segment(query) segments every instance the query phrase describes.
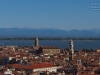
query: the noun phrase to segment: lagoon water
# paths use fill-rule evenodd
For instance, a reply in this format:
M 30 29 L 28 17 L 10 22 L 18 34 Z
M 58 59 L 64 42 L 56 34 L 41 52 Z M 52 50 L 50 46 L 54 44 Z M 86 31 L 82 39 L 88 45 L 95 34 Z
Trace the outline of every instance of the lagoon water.
M 85 40 L 76 40 L 72 41 L 74 42 L 74 48 L 75 50 L 88 49 L 100 49 L 100 40 L 94 40 L 90 41 L 89 39 L 89 41 Z M 39 46 L 57 46 L 62 49 L 70 47 L 69 46 L 69 41 L 67 40 L 39 40 Z M 4 43 L 5 46 L 13 45 L 24 46 L 30 46 L 34 45 L 34 42 L 36 41 L 32 40 L 0 40 L 0 45 L 1 47 Z

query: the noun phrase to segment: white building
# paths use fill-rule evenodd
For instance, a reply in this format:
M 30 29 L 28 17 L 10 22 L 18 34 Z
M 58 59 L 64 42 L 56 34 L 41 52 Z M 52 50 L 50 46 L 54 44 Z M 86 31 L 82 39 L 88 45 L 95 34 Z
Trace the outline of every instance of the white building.
M 4 72 L 4 74 L 9 75 L 15 75 L 11 73 L 13 72 L 9 69 L 6 69 L 8 70 Z
M 33 69 L 33 72 L 42 71 L 46 71 L 53 72 L 57 72 L 57 69 L 62 68 L 62 66 L 56 67 L 58 66 L 51 66 L 53 67 L 48 67 L 36 68 Z

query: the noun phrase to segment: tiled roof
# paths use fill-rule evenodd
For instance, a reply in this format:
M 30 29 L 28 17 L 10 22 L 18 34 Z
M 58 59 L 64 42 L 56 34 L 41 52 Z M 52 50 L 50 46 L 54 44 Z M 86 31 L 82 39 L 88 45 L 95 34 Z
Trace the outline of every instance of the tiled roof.
M 0 73 L 0 75 L 4 75 L 6 74 Z
M 40 47 L 41 46 L 33 46 L 33 49 L 38 50 Z
M 80 75 L 100 75 L 100 74 L 77 74 Z
M 33 63 L 33 65 L 24 65 L 18 64 L 14 64 L 8 65 L 14 68 L 23 69 L 32 69 L 41 68 L 54 67 L 53 64 L 49 63 L 48 63 L 42 62 L 44 63 L 38 63 L 40 64 Z

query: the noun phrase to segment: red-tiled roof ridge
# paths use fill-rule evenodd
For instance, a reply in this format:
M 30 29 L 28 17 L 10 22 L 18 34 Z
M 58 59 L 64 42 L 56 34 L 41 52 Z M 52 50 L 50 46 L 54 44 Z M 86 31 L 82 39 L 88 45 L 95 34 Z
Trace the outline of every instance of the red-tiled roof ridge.
M 0 75 L 4 75 L 6 74 L 0 73 Z
M 25 69 L 29 69 L 42 68 L 53 67 L 55 66 L 51 63 L 44 63 L 46 62 L 41 63 L 37 64 L 39 63 L 36 64 L 28 65 L 14 64 L 8 65 L 15 68 Z

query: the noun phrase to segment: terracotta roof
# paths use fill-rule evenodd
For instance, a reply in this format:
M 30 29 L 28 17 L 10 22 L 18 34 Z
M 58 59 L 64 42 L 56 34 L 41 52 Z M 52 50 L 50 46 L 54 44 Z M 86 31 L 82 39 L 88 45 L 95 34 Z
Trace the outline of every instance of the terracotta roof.
M 74 56 L 75 60 L 78 60 L 83 59 L 83 56 Z
M 12 74 L 17 75 L 18 75 L 18 72 L 16 71 L 12 71 Z
M 38 50 L 40 47 L 41 46 L 33 46 L 33 49 Z
M 50 67 L 54 67 L 53 64 L 49 63 L 38 63 L 40 64 L 33 63 L 33 65 L 24 65 L 18 64 L 14 64 L 8 65 L 14 68 L 23 69 L 30 69 L 43 68 Z
M 100 74 L 77 74 L 80 75 L 100 75 Z
M 0 73 L 0 75 L 4 75 L 6 74 Z

